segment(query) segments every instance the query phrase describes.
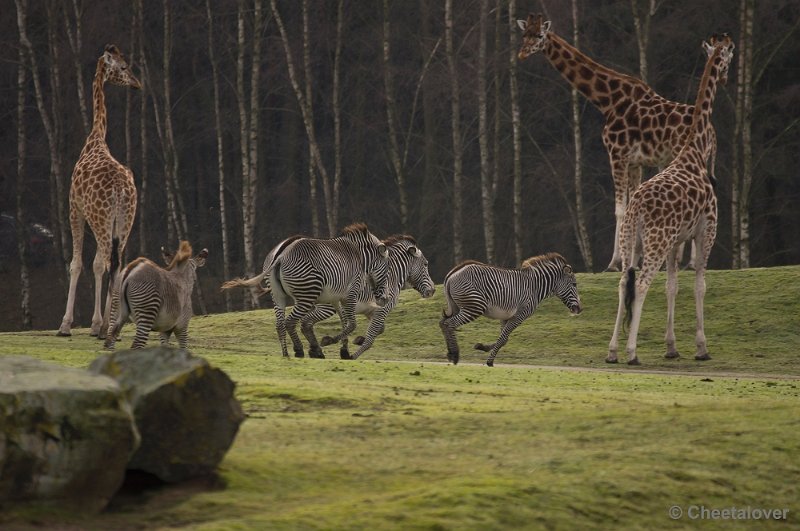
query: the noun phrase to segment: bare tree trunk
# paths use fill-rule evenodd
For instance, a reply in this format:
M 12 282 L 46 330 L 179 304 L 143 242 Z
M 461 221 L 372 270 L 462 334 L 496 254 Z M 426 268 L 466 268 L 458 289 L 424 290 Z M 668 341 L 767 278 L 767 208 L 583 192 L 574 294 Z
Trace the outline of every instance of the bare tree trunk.
M 91 128 L 91 118 L 86 103 L 86 96 L 81 59 L 82 43 L 82 2 L 79 0 L 72 0 L 71 4 L 63 3 L 64 14 L 64 23 L 73 57 L 73 62 L 76 72 L 77 93 L 84 137 L 88 135 Z M 73 25 L 70 19 L 70 7 L 75 20 Z
M 586 270 L 590 272 L 593 271 L 593 265 L 590 242 L 585 219 L 582 190 L 582 144 L 580 124 L 580 101 L 577 89 L 573 88 L 571 92 L 571 97 L 573 120 L 573 134 L 575 146 L 575 155 L 574 178 L 576 207 L 575 208 L 577 236 L 579 248 Z M 577 0 L 572 0 L 573 32 L 573 40 L 575 48 L 579 47 L 578 15 Z
M 341 111 L 340 92 L 341 56 L 343 40 L 344 12 L 344 0 L 338 0 L 337 5 L 337 19 L 335 49 L 333 73 L 332 100 L 334 119 L 334 168 L 333 191 L 333 210 L 332 214 L 333 220 L 333 226 L 338 228 L 339 220 L 339 206 L 341 182 L 342 157 L 341 154 Z
M 239 0 L 237 12 L 237 46 L 236 83 L 237 103 L 240 122 L 239 136 L 240 140 L 241 176 L 242 193 L 243 243 L 247 256 L 246 248 L 251 247 L 253 242 L 248 239 L 248 232 L 244 226 L 246 226 L 246 206 L 249 202 L 249 190 L 247 179 L 250 173 L 249 151 L 249 116 L 246 103 L 245 72 L 246 41 L 245 36 L 245 7 L 244 0 Z M 243 307 L 246 311 L 252 308 L 253 300 L 252 293 L 243 292 Z M 245 259 L 245 268 L 247 271 L 247 263 Z
M 141 165 L 139 169 L 140 182 L 138 203 L 139 207 L 138 217 L 139 223 L 139 256 L 147 256 L 147 243 L 148 235 L 146 231 L 147 205 L 148 163 L 147 149 L 148 145 L 147 130 L 147 91 L 142 90 L 140 94 L 140 157 Z M 147 76 L 146 59 L 144 45 L 144 29 L 143 25 L 144 13 L 142 0 L 137 0 L 135 7 L 135 24 L 138 37 L 138 47 L 140 60 L 142 64 L 142 73 Z M 149 83 L 149 79 L 144 79 L 145 87 Z
M 752 124 L 753 66 L 753 20 L 755 4 L 754 0 L 744 0 L 742 6 L 745 10 L 744 20 L 745 24 L 741 29 L 742 33 L 740 40 L 740 56 L 744 60 L 740 62 L 741 68 L 744 72 L 743 79 L 742 123 L 741 127 L 742 143 L 742 176 L 739 200 L 740 258 L 739 267 L 744 268 L 750 268 L 750 237 L 749 214 L 750 192 L 752 181 L 752 149 L 751 130 Z
M 456 63 L 457 56 L 454 44 L 453 11 L 452 0 L 445 0 L 445 36 L 448 64 L 451 83 L 451 98 L 453 157 L 453 256 L 456 263 L 461 262 L 463 258 L 462 185 L 463 163 L 463 152 L 461 135 L 460 112 L 460 94 Z
M 503 61 L 501 54 L 503 50 L 501 36 L 504 28 L 502 22 L 503 0 L 497 0 L 495 5 L 494 50 L 493 60 L 494 110 L 494 124 L 492 158 L 492 175 L 491 192 L 494 206 L 496 204 L 498 183 L 500 179 L 501 141 L 502 128 L 501 113 L 502 109 L 501 90 L 501 65 Z M 498 255 L 498 250 L 494 252 Z
M 22 329 L 32 329 L 32 318 L 30 308 L 30 283 L 29 279 L 26 225 L 26 218 L 22 199 L 25 193 L 26 183 L 25 167 L 26 157 L 25 101 L 27 78 L 23 47 L 19 48 L 19 56 L 17 90 L 17 167 L 16 192 L 16 208 L 18 255 L 20 266 L 20 306 L 22 313 Z
M 313 85 L 310 50 L 309 25 L 308 0 L 303 0 L 302 18 L 303 26 L 303 55 L 305 96 L 309 112 L 313 118 Z M 318 205 L 317 188 L 315 165 L 312 149 L 309 143 L 308 160 L 309 195 L 311 207 L 312 229 L 314 237 L 321 237 Z
M 219 184 L 218 190 L 223 260 L 223 275 L 225 279 L 231 278 L 230 265 L 230 252 L 228 239 L 227 214 L 225 200 L 225 193 L 226 181 L 224 161 L 224 148 L 222 132 L 222 121 L 220 103 L 219 72 L 215 53 L 213 36 L 214 32 L 213 17 L 211 7 L 211 0 L 206 0 L 206 11 L 208 23 L 208 44 L 209 58 L 212 69 L 212 75 L 214 106 L 215 129 L 217 145 L 217 160 Z M 224 290 L 224 296 L 226 311 L 230 313 L 233 309 L 230 290 Z
M 245 260 L 248 278 L 255 275 L 255 257 L 254 252 L 258 189 L 258 139 L 260 108 L 259 104 L 262 36 L 263 30 L 263 5 L 261 0 L 254 0 L 254 15 L 253 45 L 251 69 L 249 139 L 248 143 L 250 152 L 249 157 L 249 173 L 247 177 L 248 202 L 243 205 L 245 210 L 244 227 L 246 244 L 244 250 Z M 250 290 L 253 307 L 258 308 L 259 304 L 258 290 L 254 288 Z
M 510 33 L 509 62 L 510 96 L 511 108 L 513 143 L 513 233 L 515 260 L 518 265 L 522 260 L 522 178 L 521 155 L 521 126 L 517 72 L 518 63 L 517 52 L 518 47 L 516 17 L 516 0 L 509 0 L 509 8 L 508 25 Z
M 740 167 L 741 147 L 740 140 L 743 123 L 743 110 L 745 82 L 745 48 L 747 44 L 745 40 L 745 34 L 747 10 L 747 0 L 741 0 L 739 8 L 740 36 L 738 44 L 738 56 L 735 110 L 735 117 L 732 147 L 731 188 L 731 265 L 732 269 L 741 269 L 741 250 L 740 209 L 740 184 L 741 176 Z
M 646 0 L 646 8 L 644 13 L 640 13 L 639 0 L 631 0 L 631 9 L 633 16 L 639 54 L 639 64 L 640 78 L 647 84 L 648 69 L 647 48 L 649 43 L 650 25 L 651 19 L 657 9 L 656 0 Z
M 394 96 L 390 57 L 390 25 L 389 4 L 388 0 L 383 0 L 383 54 L 384 76 L 384 86 L 386 102 L 387 123 L 389 132 L 389 150 L 399 194 L 399 203 L 401 226 L 403 232 L 407 231 L 408 217 L 408 211 L 404 170 L 400 155 L 400 150 L 398 142 L 396 127 L 397 108 Z
M 313 113 L 301 88 L 295 70 L 288 35 L 277 7 L 276 0 L 271 0 L 271 8 L 280 33 L 285 54 L 290 81 L 300 108 L 309 143 L 311 153 L 322 180 L 326 203 L 326 209 L 329 233 L 331 237 L 335 235 L 336 229 L 333 225 L 331 211 L 334 207 L 330 192 L 330 179 L 326 168 L 323 162 L 316 136 L 313 119 Z M 311 39 L 308 34 L 304 31 L 304 39 Z M 303 7 L 307 9 L 306 3 Z
M 479 7 L 480 11 L 479 20 L 479 42 L 477 75 L 478 79 L 478 95 L 479 141 L 482 206 L 485 250 L 487 262 L 491 264 L 495 264 L 494 247 L 494 214 L 493 210 L 494 200 L 492 193 L 492 177 L 490 173 L 490 165 L 488 143 L 487 93 L 486 78 L 487 70 L 486 61 L 489 0 L 481 0 Z

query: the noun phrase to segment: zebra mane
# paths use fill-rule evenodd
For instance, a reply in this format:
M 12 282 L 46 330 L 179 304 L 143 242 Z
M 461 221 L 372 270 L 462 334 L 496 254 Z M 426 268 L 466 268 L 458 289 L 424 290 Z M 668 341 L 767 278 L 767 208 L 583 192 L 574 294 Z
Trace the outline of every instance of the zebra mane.
M 362 222 L 357 222 L 349 225 L 342 229 L 342 236 L 354 236 L 361 235 L 366 236 L 369 234 L 369 230 L 366 224 Z
M 188 241 L 182 240 L 180 243 L 179 248 L 169 265 L 165 268 L 168 272 L 184 262 L 192 257 L 192 248 Z
M 390 247 L 401 242 L 406 241 L 413 245 L 417 245 L 415 238 L 409 235 L 401 234 L 396 234 L 388 237 L 381 242 L 388 247 Z
M 445 281 L 452 275 L 461 269 L 469 265 L 488 265 L 479 261 L 470 259 L 461 262 L 455 266 L 447 273 L 445 277 Z
M 563 256 L 556 252 L 550 252 L 537 256 L 531 257 L 523 261 L 521 265 L 521 268 L 529 267 L 536 268 L 541 265 L 549 262 L 552 263 L 556 263 L 566 265 L 567 263 Z

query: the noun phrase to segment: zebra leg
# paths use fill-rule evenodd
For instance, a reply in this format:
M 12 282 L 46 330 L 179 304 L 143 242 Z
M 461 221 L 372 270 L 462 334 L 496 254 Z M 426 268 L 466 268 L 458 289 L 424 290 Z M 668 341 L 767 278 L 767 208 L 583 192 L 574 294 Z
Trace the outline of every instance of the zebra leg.
M 187 324 L 175 329 L 175 335 L 177 336 L 179 348 L 186 350 L 188 343 L 188 322 Z
M 528 309 L 522 311 L 518 311 L 512 318 L 506 321 L 502 327 L 500 335 L 489 352 L 489 356 L 486 363 L 488 367 L 493 367 L 495 358 L 498 352 L 507 342 L 511 333 L 515 329 L 531 315 L 532 311 Z
M 322 344 L 333 344 L 341 341 L 352 333 L 356 326 L 355 313 L 355 308 L 356 302 L 355 298 L 348 298 L 345 304 L 341 305 L 340 313 L 340 317 L 342 325 L 342 329 L 340 333 L 330 338 L 331 343 L 326 343 L 325 339 Z
M 316 323 L 326 319 L 333 315 L 335 311 L 332 306 L 324 305 L 317 305 L 311 312 L 302 318 L 301 323 L 301 330 L 303 334 L 309 342 L 309 356 L 313 358 L 319 358 L 324 359 L 324 354 L 316 338 L 313 327 Z
M 311 293 L 303 294 L 303 297 L 295 297 L 295 305 L 290 313 L 285 320 L 285 327 L 292 341 L 295 357 L 304 357 L 305 355 L 302 343 L 296 329 L 297 323 L 303 319 L 307 315 L 312 312 L 315 306 L 314 302 L 317 300 L 319 294 L 318 290 Z
M 486 352 L 490 352 L 495 346 L 495 343 L 490 344 L 476 343 L 474 349 Z M 502 331 L 508 321 L 509 320 L 501 320 L 500 324 L 501 332 L 502 334 Z
M 282 357 L 288 357 L 288 353 L 286 341 L 285 308 L 280 307 L 276 305 L 274 308 L 276 317 L 276 328 L 281 346 L 282 352 Z
M 140 349 L 145 347 L 149 337 L 150 332 L 152 329 L 156 316 L 155 311 L 142 314 L 135 314 L 136 332 L 131 348 L 134 349 Z
M 104 348 L 110 350 L 114 350 L 116 341 L 118 340 L 119 334 L 129 315 L 129 310 L 127 305 L 120 302 L 120 303 L 115 314 L 115 319 L 110 324 L 104 344 Z
M 167 331 L 169 332 L 161 332 L 160 335 L 160 344 L 163 346 L 168 346 L 170 338 L 172 331 Z
M 458 313 L 449 317 L 443 313 L 442 318 L 439 323 L 443 333 L 448 350 L 447 357 L 454 365 L 458 363 L 460 355 L 458 344 L 455 334 L 456 329 L 474 320 L 483 314 L 486 308 L 484 306 L 472 308 L 468 307 L 463 307 L 459 309 Z
M 353 356 L 353 359 L 356 359 L 372 346 L 376 338 L 385 331 L 385 320 L 391 310 L 390 304 L 387 305 L 374 312 L 371 316 L 368 316 L 369 322 L 366 337 L 362 336 L 357 337 L 353 342 L 360 347 Z

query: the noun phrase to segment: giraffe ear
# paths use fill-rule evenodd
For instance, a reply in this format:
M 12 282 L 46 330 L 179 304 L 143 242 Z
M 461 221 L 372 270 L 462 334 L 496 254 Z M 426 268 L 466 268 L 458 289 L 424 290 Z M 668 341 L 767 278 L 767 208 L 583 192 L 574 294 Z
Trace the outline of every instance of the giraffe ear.
M 527 26 L 527 22 L 524 20 L 519 20 L 519 19 L 516 21 L 518 26 L 523 32 L 526 30 Z
M 546 33 L 550 31 L 551 23 L 551 21 L 547 20 L 548 21 L 544 21 L 541 28 L 541 32 L 542 34 Z
M 707 55 L 709 55 L 709 56 L 713 53 L 714 47 L 706 41 L 702 41 L 702 46 Z

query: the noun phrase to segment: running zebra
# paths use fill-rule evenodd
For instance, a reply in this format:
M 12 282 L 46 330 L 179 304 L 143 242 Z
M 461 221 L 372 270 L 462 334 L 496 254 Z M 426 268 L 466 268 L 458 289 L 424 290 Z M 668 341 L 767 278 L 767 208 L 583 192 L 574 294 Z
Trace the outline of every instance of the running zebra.
M 192 304 L 191 299 L 196 276 L 196 268 L 204 266 L 209 252 L 204 248 L 196 257 L 192 256 L 192 249 L 188 241 L 181 241 L 176 254 L 164 253 L 165 260 L 169 260 L 166 270 L 144 257 L 137 258 L 126 267 L 120 276 L 119 242 L 116 237 L 112 243 L 111 264 L 109 285 L 112 292 L 112 305 L 109 327 L 104 346 L 108 349 L 113 349 L 119 332 L 130 316 L 136 326 L 136 333 L 131 349 L 140 349 L 146 345 L 151 330 L 160 332 L 161 344 L 167 344 L 172 333 L 177 336 L 180 348 L 186 348 L 188 337 L 188 324 L 192 316 Z
M 355 327 L 355 305 L 364 283 L 368 284 L 378 305 L 383 306 L 387 301 L 387 284 L 388 252 L 386 246 L 370 232 L 365 224 L 359 223 L 350 225 L 343 230 L 341 236 L 331 239 L 296 238 L 281 249 L 273 249 L 272 263 L 265 262 L 265 272 L 251 279 L 236 279 L 223 284 L 224 289 L 239 286 L 255 286 L 268 277 L 276 312 L 276 326 L 283 356 L 288 356 L 286 333 L 290 336 L 296 357 L 304 357 L 304 349 L 296 330 L 296 325 L 319 304 L 341 305 L 342 332 L 333 338 L 335 343 L 351 333 Z M 318 344 L 314 350 L 313 345 L 309 353 L 311 357 L 321 357 L 321 351 Z M 290 314 L 286 316 L 286 306 L 294 305 Z
M 557 252 L 526 259 L 519 269 L 504 269 L 472 261 L 465 262 L 452 269 L 445 277 L 444 290 L 447 306 L 439 323 L 448 348 L 447 359 L 456 365 L 459 360 L 459 349 L 455 334 L 457 328 L 470 322 L 482 315 L 500 320 L 502 325 L 500 335 L 495 344 L 485 345 L 479 342 L 474 348 L 490 353 L 486 364 L 491 367 L 498 352 L 507 342 L 511 332 L 532 315 L 542 300 L 555 295 L 576 315 L 582 311 L 575 275 L 566 260 Z
M 411 287 L 420 293 L 423 298 L 429 298 L 435 293 L 435 287 L 428 270 L 428 262 L 413 237 L 406 235 L 393 235 L 383 241 L 389 251 L 388 292 L 388 303 L 379 307 L 368 286 L 363 286 L 356 304 L 355 312 L 366 316 L 369 322 L 366 336 L 358 336 L 353 342 L 361 347 L 350 357 L 347 337 L 343 337 L 340 352 L 341 359 L 356 359 L 372 346 L 377 336 L 383 333 L 386 318 L 398 302 L 400 290 L 406 287 Z M 313 329 L 313 325 L 336 314 L 336 309 L 330 305 L 317 305 L 316 309 L 301 320 L 301 330 L 311 345 L 310 350 L 314 350 L 317 343 Z M 325 346 L 335 343 L 332 337 L 324 336 L 321 345 Z M 321 349 L 318 354 L 322 356 Z

